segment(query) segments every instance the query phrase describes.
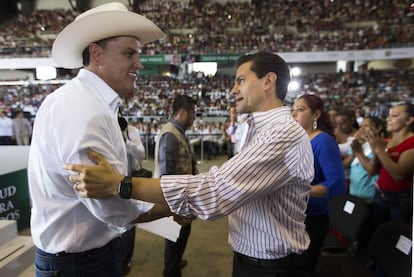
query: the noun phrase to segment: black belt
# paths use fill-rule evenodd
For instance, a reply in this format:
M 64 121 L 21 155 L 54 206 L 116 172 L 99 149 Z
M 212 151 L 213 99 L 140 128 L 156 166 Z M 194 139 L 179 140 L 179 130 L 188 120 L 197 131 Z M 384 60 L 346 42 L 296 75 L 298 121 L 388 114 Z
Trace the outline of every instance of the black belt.
M 306 264 L 305 263 L 303 256 L 296 254 L 291 254 L 285 257 L 278 259 L 260 259 L 247 256 L 244 255 L 236 252 L 234 252 L 235 256 L 242 262 L 246 264 L 254 265 L 260 267 L 266 268 L 289 267 L 293 266 L 296 267 L 302 267 Z
M 36 247 L 36 252 L 42 255 L 52 257 L 78 256 L 92 256 L 94 255 L 110 249 L 114 246 L 111 245 L 116 242 L 115 241 L 121 239 L 119 238 L 115 238 L 105 245 L 99 248 L 96 248 L 81 252 L 76 252 L 70 253 L 66 252 L 50 253 L 45 252 L 42 250 Z

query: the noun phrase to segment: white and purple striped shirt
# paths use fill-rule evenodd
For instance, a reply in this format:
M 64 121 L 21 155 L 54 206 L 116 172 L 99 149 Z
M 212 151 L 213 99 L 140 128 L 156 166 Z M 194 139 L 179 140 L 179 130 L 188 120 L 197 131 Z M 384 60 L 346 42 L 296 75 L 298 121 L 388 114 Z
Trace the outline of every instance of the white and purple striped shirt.
M 213 220 L 229 214 L 229 243 L 233 251 L 252 257 L 263 259 L 276 259 L 284 257 L 292 253 L 301 253 L 308 247 L 309 238 L 305 230 L 304 219 L 309 193 L 311 188 L 310 183 L 313 178 L 313 154 L 309 139 L 302 127 L 292 119 L 289 107 L 282 107 L 265 112 L 257 112 L 252 114 L 245 144 L 241 152 L 225 163 L 220 168 L 214 167 L 207 173 L 196 175 L 166 175 L 161 178 L 161 185 L 165 197 L 172 212 L 182 215 L 195 215 L 204 220 Z

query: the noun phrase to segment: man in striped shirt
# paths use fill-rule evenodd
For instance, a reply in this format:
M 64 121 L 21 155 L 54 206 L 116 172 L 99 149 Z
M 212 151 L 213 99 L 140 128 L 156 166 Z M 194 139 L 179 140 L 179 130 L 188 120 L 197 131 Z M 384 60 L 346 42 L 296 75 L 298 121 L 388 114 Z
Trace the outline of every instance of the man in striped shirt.
M 209 172 L 196 175 L 166 175 L 158 179 L 133 178 L 130 183 L 129 178 L 115 172 L 112 168 L 98 153 L 90 151 L 90 157 L 99 165 L 95 166 L 77 165 L 65 165 L 66 169 L 81 173 L 71 175 L 70 179 L 82 197 L 104 198 L 119 195 L 156 203 L 167 204 L 173 213 L 183 216 L 195 216 L 205 220 L 212 220 L 228 215 L 229 223 L 229 244 L 234 252 L 233 269 L 233 277 L 262 276 L 308 276 L 308 271 L 300 254 L 309 246 L 309 240 L 304 224 L 306 207 L 310 190 L 310 182 L 313 178 L 313 156 L 310 142 L 303 129 L 291 117 L 290 108 L 282 106 L 290 79 L 288 66 L 282 58 L 275 54 L 261 52 L 240 57 L 236 64 L 237 68 L 235 82 L 231 92 L 238 112 L 251 114 L 248 120 L 249 126 L 245 140 L 240 152 L 220 167 L 213 167 Z

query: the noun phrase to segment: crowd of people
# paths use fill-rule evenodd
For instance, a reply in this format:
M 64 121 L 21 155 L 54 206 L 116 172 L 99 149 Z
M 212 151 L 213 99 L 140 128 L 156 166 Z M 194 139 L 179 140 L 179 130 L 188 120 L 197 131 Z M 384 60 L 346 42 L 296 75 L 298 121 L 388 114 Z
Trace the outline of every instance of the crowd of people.
M 32 204 L 31 231 L 36 248 L 36 277 L 59 271 L 68 275 L 97 273 L 103 276 L 124 276 L 131 262 L 131 239 L 119 236 L 133 230 L 132 224 L 170 216 L 185 226 L 176 243 L 166 242 L 164 276 L 181 276 L 183 255 L 193 219 L 212 220 L 229 216 L 229 245 L 233 253 L 233 276 L 314 276 L 326 236 L 330 231 L 330 200 L 348 192 L 366 200 L 371 206 L 368 223 L 372 223 L 371 234 L 379 224 L 389 221 L 412 225 L 412 193 L 414 161 L 414 105 L 407 100 L 413 99 L 413 70 L 362 70 L 358 72 L 307 74 L 295 98 L 286 98 L 291 77 L 288 65 L 275 51 L 307 51 L 344 49 L 345 40 L 351 49 L 385 47 L 400 43 L 412 42 L 412 24 L 405 24 L 410 11 L 397 1 L 355 1 L 353 10 L 329 0 L 318 4 L 311 1 L 299 6 L 299 1 L 211 4 L 200 7 L 181 2 L 144 1 L 138 10 L 148 18 L 132 13 L 121 3 L 111 3 L 81 15 L 95 23 L 84 34 L 77 31 L 86 27 L 88 20 L 74 20 L 61 11 L 51 28 L 57 31 L 67 25 L 54 41 L 54 61 L 64 68 L 71 68 L 74 62 L 82 69 L 65 84 L 0 86 L 0 144 L 28 144 L 31 139 L 28 176 Z M 146 44 L 143 54 L 169 53 L 168 49 L 190 53 L 195 49 L 200 53 L 227 49 L 234 53 L 255 50 L 267 50 L 240 56 L 236 63 L 235 78 L 223 75 L 211 77 L 194 74 L 181 78 L 136 75 L 143 67 L 139 59 L 141 44 Z M 208 159 L 226 149 L 229 161 L 199 175 L 194 148 L 199 146 L 204 149 Z M 144 178 L 132 174 L 145 152 L 155 154 L 154 178 Z M 346 22 L 376 19 L 377 27 L 349 32 Z M 130 160 L 133 135 L 127 125 L 135 125 L 134 134 L 141 134 L 140 155 Z M 193 36 L 171 33 L 165 42 L 162 30 L 199 29 Z M 227 28 L 247 30 L 249 34 L 216 35 Z M 274 35 L 278 25 L 293 27 L 280 37 Z M 33 137 L 30 122 L 24 118 L 24 111 L 35 118 Z M 27 138 L 16 138 L 22 127 L 26 128 Z M 282 14 L 278 19 L 264 15 L 277 12 Z M 219 18 L 213 25 L 205 22 L 213 16 Z M 112 22 L 119 22 L 114 31 L 109 28 Z M 397 18 L 386 15 L 391 11 L 401 16 Z M 341 30 L 346 33 L 339 41 L 337 36 Z M 39 27 L 45 31 L 50 27 L 46 24 Z M 342 23 L 343 30 L 334 28 Z M 130 119 L 122 121 L 120 114 Z M 70 37 L 72 44 L 64 43 Z M 220 114 L 224 119 L 214 120 Z
M 324 101 L 324 105 L 327 109 L 339 107 L 345 107 L 355 112 L 359 115 L 374 115 L 384 119 L 391 103 L 414 98 L 414 70 L 369 70 L 364 72 L 332 73 L 318 73 L 310 74 L 297 78 L 301 84 L 297 94 L 310 93 L 318 94 Z M 140 76 L 137 82 L 136 92 L 127 96 L 125 105 L 123 107 L 123 114 L 134 121 L 141 121 L 145 118 L 151 118 L 150 123 L 154 121 L 166 121 L 171 112 L 170 105 L 175 95 L 184 94 L 192 96 L 197 104 L 197 115 L 198 119 L 217 117 L 226 117 L 233 100 L 228 93 L 234 77 L 225 75 L 207 76 L 195 73 L 181 79 L 157 75 Z M 40 104 L 46 96 L 62 84 L 29 84 L 23 85 L 0 85 L 0 109 L 10 116 L 13 111 L 20 110 L 30 113 L 34 117 Z M 294 99 L 288 99 L 288 104 L 292 104 Z
M 357 0 L 344 2 L 340 1 L 275 1 L 227 2 L 223 3 L 213 2 L 200 6 L 195 4 L 196 1 L 161 1 L 147 0 L 135 6 L 136 11 L 157 23 L 166 34 L 168 38 L 147 44 L 141 52 L 145 54 L 194 54 L 217 53 L 245 53 L 255 51 L 286 52 L 303 51 L 324 51 L 412 47 L 414 39 L 414 14 L 407 1 L 393 1 L 379 0 L 361 1 Z M 10 56 L 45 57 L 50 56 L 50 49 L 56 34 L 75 18 L 78 13 L 71 10 L 58 9 L 54 10 L 36 10 L 27 16 L 19 15 L 16 20 L 0 27 L 0 56 L 6 57 Z
M 191 1 L 153 1 L 147 0 L 133 6 L 137 11 L 158 24 L 167 34 L 166 38 L 144 45 L 142 54 L 171 53 L 199 54 L 204 53 L 243 53 L 251 51 L 264 50 L 273 52 L 294 51 L 316 51 L 356 49 L 371 49 L 392 47 L 409 46 L 414 40 L 413 12 L 405 1 L 358 1 L 343 3 L 332 1 L 310 2 L 300 3 L 296 1 L 265 1 L 209 3 L 200 6 Z M 413 70 L 384 71 L 366 70 L 361 72 L 308 74 L 299 78 L 301 85 L 297 93 L 314 93 L 322 97 L 327 108 L 346 107 L 353 110 L 358 114 L 385 117 L 390 103 L 413 97 L 414 76 Z M 165 122 L 170 114 L 170 104 L 175 95 L 184 93 L 191 96 L 197 101 L 197 118 L 212 117 L 227 117 L 232 100 L 229 96 L 229 88 L 232 82 L 232 77 L 223 75 L 208 77 L 195 73 L 180 79 L 162 76 L 141 76 L 137 82 L 137 93 L 129 96 L 123 112 L 128 118 L 139 122 L 146 118 L 145 123 L 150 123 L 154 129 L 159 121 Z M 0 26 L 0 56 L 29 56 L 33 57 L 50 56 L 51 45 L 57 33 L 65 26 L 72 21 L 78 13 L 71 10 L 58 9 L 54 10 L 36 10 L 27 16 L 19 15 L 16 21 Z M 29 113 L 33 119 L 43 98 L 62 84 L 45 83 L 40 85 L 29 82 L 25 85 L 14 85 L 0 86 L 0 108 L 9 116 L 19 109 Z M 191 35 L 176 30 L 195 30 Z M 223 30 L 241 30 L 241 32 L 223 32 Z M 290 98 L 287 104 L 292 104 L 295 98 Z M 265 14 L 278 14 L 277 18 Z M 364 27 L 367 22 L 371 22 L 368 27 Z M 349 27 L 355 22 L 357 27 Z
M 224 132 L 230 123 L 229 111 L 234 103 L 228 92 L 234 77 L 225 75 L 207 76 L 195 73 L 186 76 L 182 79 L 157 75 L 145 75 L 138 78 L 135 93 L 128 95 L 122 109 L 123 114 L 139 131 L 146 150 L 146 158 L 153 158 L 155 142 L 161 126 L 171 115 L 171 103 L 176 95 L 185 94 L 191 96 L 196 102 L 197 107 L 195 125 L 187 130 L 198 159 L 210 159 L 218 155 L 231 155 L 233 145 L 228 143 L 229 139 Z M 414 70 L 369 70 L 360 72 L 338 73 L 317 73 L 305 75 L 298 78 L 302 85 L 299 90 L 299 94 L 314 94 L 320 96 L 324 102 L 324 106 L 328 111 L 337 113 L 339 108 L 345 108 L 354 112 L 360 124 L 363 117 L 374 116 L 385 120 L 391 104 L 414 98 Z M 17 111 L 23 111 L 27 118 L 32 123 L 39 107 L 45 97 L 63 84 L 29 84 L 23 85 L 0 85 L 0 108 L 7 117 L 14 118 Z M 286 98 L 288 105 L 293 105 L 295 98 L 291 99 Z M 341 137 L 342 143 L 346 142 L 347 137 Z M 15 139 L 13 143 L 18 144 Z

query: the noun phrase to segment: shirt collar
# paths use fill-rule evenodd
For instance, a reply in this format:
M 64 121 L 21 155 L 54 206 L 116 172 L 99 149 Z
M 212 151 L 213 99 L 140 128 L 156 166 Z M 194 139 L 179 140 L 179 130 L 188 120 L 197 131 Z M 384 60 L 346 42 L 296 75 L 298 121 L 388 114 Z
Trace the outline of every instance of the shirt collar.
M 96 94 L 100 99 L 109 105 L 112 111 L 116 114 L 118 113 L 120 107 L 123 102 L 121 98 L 119 97 L 118 93 L 113 90 L 107 83 L 94 73 L 86 69 L 81 68 L 77 76 L 78 78 L 92 87 L 94 92 L 100 92 Z
M 251 121 L 257 130 L 258 129 L 265 127 L 269 122 L 273 125 L 282 122 L 286 121 L 288 119 L 292 119 L 291 114 L 291 108 L 286 106 L 284 106 L 277 108 L 273 109 L 263 112 L 254 112 L 250 115 L 248 120 L 252 120 Z
M 171 123 L 178 129 L 179 129 L 180 132 L 184 134 L 185 134 L 185 128 L 179 123 L 174 119 L 171 119 Z

